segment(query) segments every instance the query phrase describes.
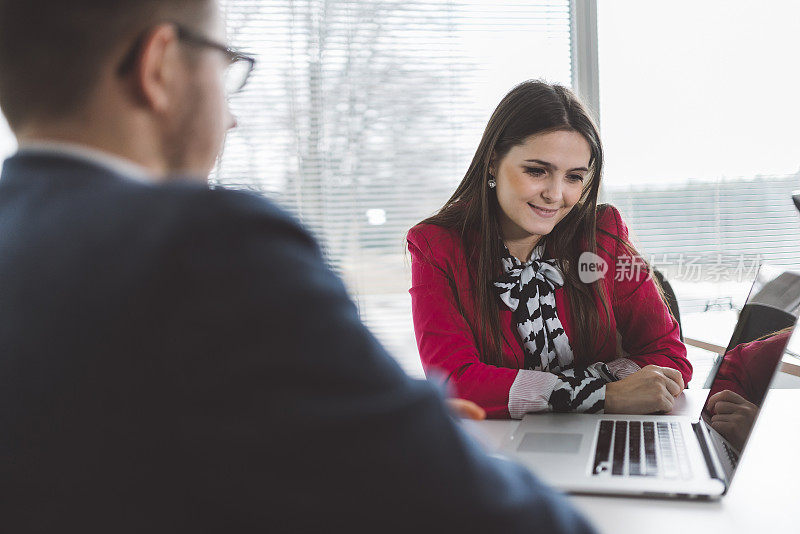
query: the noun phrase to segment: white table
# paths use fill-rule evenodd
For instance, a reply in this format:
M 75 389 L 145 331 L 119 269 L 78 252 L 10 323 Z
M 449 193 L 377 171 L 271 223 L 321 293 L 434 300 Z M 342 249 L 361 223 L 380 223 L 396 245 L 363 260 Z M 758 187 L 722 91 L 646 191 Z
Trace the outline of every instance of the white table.
M 800 533 L 800 389 L 772 389 L 768 395 L 739 465 L 728 494 L 718 501 L 704 502 L 618 497 L 568 496 L 570 500 L 584 513 L 600 532 L 611 534 L 690 534 L 702 532 L 709 534 L 745 534 Z M 514 431 L 519 421 L 499 421 L 463 422 L 468 431 L 492 451 L 496 451 L 507 437 Z M 685 390 L 672 414 L 698 415 L 708 390 Z

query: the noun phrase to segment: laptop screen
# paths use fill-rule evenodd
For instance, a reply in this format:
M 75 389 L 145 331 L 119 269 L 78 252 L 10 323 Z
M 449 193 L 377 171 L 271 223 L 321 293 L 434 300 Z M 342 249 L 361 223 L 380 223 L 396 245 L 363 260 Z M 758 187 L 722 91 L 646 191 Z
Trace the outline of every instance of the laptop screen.
M 702 418 L 713 430 L 712 437 L 723 438 L 726 448 L 732 449 L 737 459 L 747 440 L 761 405 L 792 334 L 800 307 L 800 274 L 764 265 L 760 268 L 749 296 L 739 316 L 734 333 L 710 385 L 710 391 L 702 412 Z M 795 345 L 800 344 L 800 334 L 791 342 Z

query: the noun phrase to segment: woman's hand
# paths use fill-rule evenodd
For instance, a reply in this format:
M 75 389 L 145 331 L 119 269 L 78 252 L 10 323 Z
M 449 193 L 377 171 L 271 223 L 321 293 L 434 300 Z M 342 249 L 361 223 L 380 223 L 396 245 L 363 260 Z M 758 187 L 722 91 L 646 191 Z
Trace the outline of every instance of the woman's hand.
M 684 390 L 684 384 L 681 373 L 675 369 L 653 365 L 649 365 L 619 381 L 606 384 L 605 413 L 632 414 L 645 414 L 657 412 L 667 412 L 671 410 L 675 399 Z
M 447 404 L 452 414 L 458 417 L 475 420 L 482 420 L 486 418 L 486 414 L 484 410 L 476 404 L 467 400 L 455 398 L 456 399 L 447 399 Z
M 758 407 L 733 391 L 724 390 L 711 396 L 708 400 L 707 407 L 712 414 L 711 423 L 712 428 L 718 432 L 740 451 L 748 436 L 758 412 Z

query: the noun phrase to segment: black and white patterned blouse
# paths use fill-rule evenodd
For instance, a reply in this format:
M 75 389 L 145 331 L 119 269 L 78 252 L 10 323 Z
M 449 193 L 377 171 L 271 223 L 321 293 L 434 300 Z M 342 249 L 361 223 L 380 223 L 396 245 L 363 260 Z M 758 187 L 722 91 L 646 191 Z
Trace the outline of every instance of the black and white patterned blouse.
M 511 309 L 523 346 L 525 356 L 524 365 L 512 386 L 509 397 L 509 411 L 512 417 L 518 418 L 530 411 L 582 412 L 595 413 L 603 410 L 605 398 L 605 384 L 616 379 L 613 371 L 605 363 L 599 362 L 578 370 L 574 366 L 574 357 L 568 338 L 558 317 L 554 290 L 564 285 L 564 278 L 554 260 L 542 260 L 543 247 L 539 246 L 531 253 L 531 259 L 524 263 L 516 258 L 505 247 L 505 255 L 502 259 L 504 273 L 494 284 L 502 301 Z M 618 363 L 613 367 L 628 366 L 625 362 Z

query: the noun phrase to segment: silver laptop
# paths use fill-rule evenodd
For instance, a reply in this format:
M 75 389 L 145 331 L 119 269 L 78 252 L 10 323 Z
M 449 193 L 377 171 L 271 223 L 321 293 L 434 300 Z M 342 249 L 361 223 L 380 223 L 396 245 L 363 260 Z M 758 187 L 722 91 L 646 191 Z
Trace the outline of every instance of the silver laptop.
M 762 265 L 758 273 L 725 354 L 713 368 L 709 396 L 721 390 L 733 391 L 752 406 L 755 415 L 748 423 L 724 430 L 725 436 L 712 428 L 707 398 L 701 414 L 694 416 L 587 414 L 527 414 L 503 446 L 503 451 L 526 465 L 546 482 L 567 492 L 582 494 L 609 494 L 689 498 L 718 498 L 727 492 L 770 382 L 776 373 L 797 319 L 800 302 L 800 274 Z M 800 344 L 799 333 L 793 343 Z M 681 396 L 675 406 L 686 400 Z

